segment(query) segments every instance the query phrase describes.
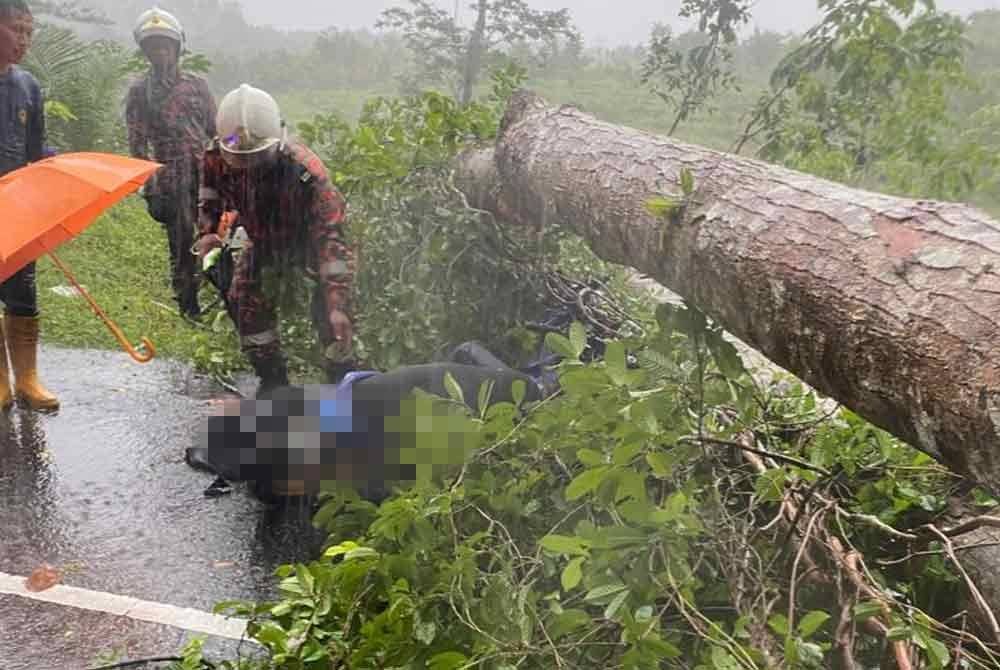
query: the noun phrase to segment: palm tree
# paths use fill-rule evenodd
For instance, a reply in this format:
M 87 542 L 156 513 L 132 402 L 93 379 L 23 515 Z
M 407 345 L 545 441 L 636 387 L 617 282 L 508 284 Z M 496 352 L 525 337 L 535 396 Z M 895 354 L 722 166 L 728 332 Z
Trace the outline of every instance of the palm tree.
M 46 97 L 46 108 L 50 143 L 63 150 L 91 150 L 112 151 L 122 146 L 121 117 L 118 106 L 125 80 L 125 64 L 129 55 L 119 46 L 109 42 L 86 43 L 71 30 L 48 23 L 40 23 L 35 35 L 32 47 L 25 59 L 24 67 L 38 78 Z

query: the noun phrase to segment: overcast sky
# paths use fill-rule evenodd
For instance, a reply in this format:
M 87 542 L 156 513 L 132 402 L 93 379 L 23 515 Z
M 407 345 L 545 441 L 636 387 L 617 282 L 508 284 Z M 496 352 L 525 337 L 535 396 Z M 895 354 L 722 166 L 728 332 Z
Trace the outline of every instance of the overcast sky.
M 569 8 L 589 44 L 594 46 L 641 42 L 648 37 L 651 25 L 657 21 L 668 21 L 678 26 L 677 12 L 681 0 L 528 0 L 531 5 L 540 9 Z M 372 27 L 380 12 L 390 6 L 407 4 L 402 0 L 283 0 L 242 0 L 249 22 L 280 27 L 313 29 L 330 26 L 346 28 Z M 815 0 L 757 0 L 754 16 L 754 22 L 762 28 L 778 30 L 801 30 L 809 26 L 818 15 Z M 938 0 L 938 6 L 946 10 L 964 13 L 984 9 L 1000 9 L 1000 0 Z M 453 9 L 455 0 L 437 0 L 442 6 Z M 460 0 L 461 9 L 468 13 L 469 0 Z

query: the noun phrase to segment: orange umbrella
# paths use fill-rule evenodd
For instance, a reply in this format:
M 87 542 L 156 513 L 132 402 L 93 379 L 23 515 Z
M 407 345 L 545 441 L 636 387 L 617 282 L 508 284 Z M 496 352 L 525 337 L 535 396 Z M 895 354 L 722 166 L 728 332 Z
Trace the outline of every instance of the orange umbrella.
M 95 311 L 128 353 L 138 362 L 147 362 L 155 356 L 155 349 L 147 338 L 141 340 L 148 352 L 140 354 L 111 320 L 85 291 L 53 252 L 58 246 L 80 234 L 106 210 L 140 188 L 161 166 L 157 163 L 104 153 L 69 153 L 39 161 L 0 177 L 0 282 L 5 281 L 30 262 L 48 254 Z

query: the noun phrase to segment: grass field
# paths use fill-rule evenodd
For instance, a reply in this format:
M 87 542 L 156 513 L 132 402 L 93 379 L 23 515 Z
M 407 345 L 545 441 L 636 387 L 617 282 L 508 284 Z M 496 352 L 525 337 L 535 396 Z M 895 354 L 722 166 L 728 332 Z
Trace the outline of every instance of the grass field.
M 133 197 L 110 210 L 80 236 L 59 248 L 58 255 L 106 313 L 120 326 L 128 338 L 136 345 L 143 336 L 150 338 L 161 357 L 195 361 L 206 371 L 231 367 L 239 361 L 236 338 L 228 322 L 221 322 L 217 333 L 208 322 L 200 327 L 181 319 L 177 313 L 169 281 L 169 259 L 166 237 L 161 227 L 147 215 L 143 200 Z M 55 292 L 52 288 L 71 285 L 50 259 L 42 257 L 37 264 L 39 297 L 42 314 L 42 336 L 45 342 L 71 347 L 117 349 L 119 345 L 111 333 L 80 296 L 73 291 L 68 297 Z M 202 305 L 207 306 L 213 297 L 207 286 L 202 293 Z

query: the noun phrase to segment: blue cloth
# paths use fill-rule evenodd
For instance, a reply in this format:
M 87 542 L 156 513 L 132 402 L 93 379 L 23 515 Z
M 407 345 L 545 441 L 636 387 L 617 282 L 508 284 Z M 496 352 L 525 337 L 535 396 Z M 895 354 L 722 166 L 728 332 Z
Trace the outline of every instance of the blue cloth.
M 45 128 L 43 96 L 38 82 L 30 73 L 13 65 L 6 74 L 0 75 L 0 176 L 33 162 L 42 159 L 45 145 Z
M 319 402 L 320 426 L 320 432 L 354 433 L 354 422 L 352 398 L 352 387 L 354 383 L 375 376 L 380 373 L 373 371 L 354 371 L 347 374 L 339 384 L 335 387 L 331 396 L 321 398 Z

